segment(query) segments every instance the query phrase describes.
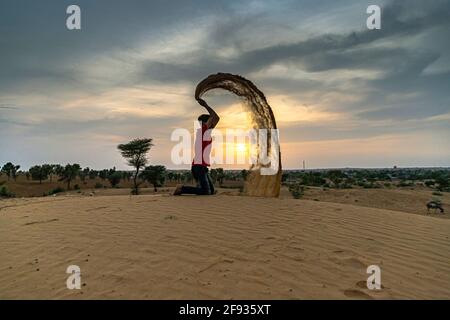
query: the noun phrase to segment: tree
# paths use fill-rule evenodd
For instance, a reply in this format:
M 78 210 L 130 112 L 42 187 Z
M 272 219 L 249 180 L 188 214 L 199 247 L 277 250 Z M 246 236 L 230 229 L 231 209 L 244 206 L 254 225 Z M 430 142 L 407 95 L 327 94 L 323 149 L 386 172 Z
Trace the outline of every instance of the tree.
M 245 169 L 244 169 L 240 172 L 242 179 L 245 181 L 246 180 L 249 173 L 249 171 Z
M 215 169 L 211 169 L 210 172 L 210 176 L 214 184 L 215 183 L 217 182 L 217 170 Z
M 130 181 L 130 179 L 132 175 L 132 173 L 127 171 L 122 171 L 122 179 L 128 181 Z
M 181 182 L 182 174 L 177 172 L 175 174 L 174 172 L 174 177 L 175 181 L 180 182 Z
M 90 172 L 90 168 L 88 167 L 85 168 L 79 172 L 79 176 L 83 183 L 84 182 L 85 182 L 86 177 L 88 176 Z
M 153 139 L 145 138 L 143 139 L 135 139 L 125 144 L 119 144 L 118 148 L 122 156 L 127 160 L 127 164 L 135 168 L 135 172 L 133 178 L 133 188 L 132 193 L 137 195 L 139 192 L 138 187 L 138 183 L 137 179 L 141 168 L 145 167 L 148 161 L 147 154 L 153 145 L 152 140 Z
M 8 181 L 9 181 L 11 177 L 11 173 L 12 169 L 14 166 L 11 162 L 6 163 L 1 169 L 1 172 L 6 174 L 8 179 Z
M 187 171 L 183 173 L 182 177 L 183 181 L 188 182 L 192 182 L 193 180 L 194 179 L 191 171 Z
M 54 169 L 53 165 L 47 164 L 43 164 L 42 167 L 42 169 L 46 175 L 45 179 L 48 179 L 46 178 L 50 177 L 50 181 L 52 181 L 52 174 L 54 173 Z
M 140 175 L 140 176 L 143 180 L 147 181 L 153 185 L 154 187 L 154 191 L 157 192 L 157 187 L 161 186 L 164 184 L 166 176 L 166 170 L 165 166 L 160 165 L 152 166 L 152 165 L 145 168 Z
M 95 179 L 98 175 L 98 171 L 91 169 L 89 172 L 89 179 L 91 180 Z
M 9 181 L 11 177 L 15 180 L 16 180 L 17 176 L 17 171 L 19 170 L 20 166 L 21 165 L 15 165 L 10 162 L 8 162 L 2 167 L 1 172 L 5 173 L 7 176 Z
M 47 167 L 44 165 L 34 165 L 36 166 L 32 166 L 29 170 L 32 180 L 39 180 L 39 183 L 42 184 L 42 180 L 46 180 L 48 177 L 48 167 Z
M 222 186 L 224 178 L 225 178 L 225 174 L 223 168 L 218 168 L 216 169 L 217 175 L 217 181 L 218 181 L 220 186 Z
M 15 182 L 17 178 L 17 174 L 20 167 L 20 165 L 15 165 L 13 168 L 11 173 L 14 180 Z
M 450 178 L 449 178 L 445 176 L 438 176 L 435 181 L 438 185 L 438 188 L 436 188 L 440 191 L 447 191 L 450 187 Z
M 112 169 L 110 169 L 108 174 L 107 178 L 113 188 L 117 186 L 120 182 L 123 176 L 121 172 L 116 171 L 115 167 Z
M 98 173 L 98 175 L 102 180 L 106 180 L 108 176 L 108 172 L 109 173 L 107 169 L 102 169 L 104 170 L 100 170 Z
M 64 169 L 59 180 L 62 181 L 66 181 L 67 183 L 67 189 L 70 190 L 70 185 L 71 181 L 75 179 L 78 176 L 81 169 L 81 166 L 78 164 L 67 164 L 64 168 Z
M 55 165 L 52 165 L 53 170 L 52 170 L 54 174 L 55 174 L 59 177 L 61 177 L 64 171 L 64 167 L 62 165 L 58 164 L 53 164 Z

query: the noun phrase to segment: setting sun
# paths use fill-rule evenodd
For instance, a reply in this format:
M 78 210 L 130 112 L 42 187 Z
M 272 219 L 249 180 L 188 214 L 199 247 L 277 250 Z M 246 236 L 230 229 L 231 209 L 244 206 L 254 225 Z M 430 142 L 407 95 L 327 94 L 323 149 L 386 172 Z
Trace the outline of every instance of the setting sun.
M 236 151 L 239 153 L 246 153 L 247 151 L 247 145 L 243 143 L 240 143 L 236 144 Z

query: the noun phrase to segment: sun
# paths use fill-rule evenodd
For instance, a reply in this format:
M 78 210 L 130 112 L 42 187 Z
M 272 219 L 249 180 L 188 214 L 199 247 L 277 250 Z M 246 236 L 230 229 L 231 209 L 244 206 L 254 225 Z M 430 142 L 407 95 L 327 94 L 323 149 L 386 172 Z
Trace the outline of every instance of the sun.
M 247 149 L 247 147 L 245 143 L 240 143 L 236 144 L 236 151 L 240 153 L 246 153 Z

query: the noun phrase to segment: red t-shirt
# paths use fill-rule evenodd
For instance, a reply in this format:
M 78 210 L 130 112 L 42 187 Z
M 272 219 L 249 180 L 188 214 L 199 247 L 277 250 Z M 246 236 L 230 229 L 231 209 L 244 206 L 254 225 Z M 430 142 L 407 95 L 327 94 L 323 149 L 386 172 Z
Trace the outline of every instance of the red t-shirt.
M 211 130 L 209 130 L 206 124 L 202 124 L 202 127 L 197 129 L 196 133 L 194 149 L 195 151 L 195 155 L 192 164 L 195 165 L 210 166 L 210 156 L 212 140 L 211 135 Z

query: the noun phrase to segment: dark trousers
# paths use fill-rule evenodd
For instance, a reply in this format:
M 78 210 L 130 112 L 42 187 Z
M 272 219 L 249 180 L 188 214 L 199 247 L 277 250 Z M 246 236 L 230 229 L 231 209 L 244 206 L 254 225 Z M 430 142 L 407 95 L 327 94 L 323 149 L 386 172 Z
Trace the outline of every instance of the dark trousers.
M 208 169 L 206 166 L 198 165 L 192 165 L 191 171 L 193 176 L 197 183 L 197 187 L 187 186 L 183 186 L 181 190 L 182 195 L 183 194 L 209 195 L 214 194 L 214 187 L 210 177 L 208 173 Z

